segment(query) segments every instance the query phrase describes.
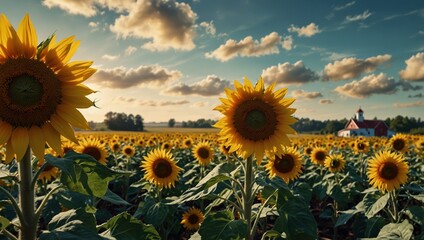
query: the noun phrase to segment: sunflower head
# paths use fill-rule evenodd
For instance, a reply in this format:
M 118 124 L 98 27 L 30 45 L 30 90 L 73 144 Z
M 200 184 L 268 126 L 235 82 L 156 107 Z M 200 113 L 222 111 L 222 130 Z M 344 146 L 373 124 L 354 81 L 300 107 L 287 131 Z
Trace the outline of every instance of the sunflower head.
M 387 151 L 382 151 L 375 154 L 375 156 L 369 160 L 367 174 L 371 185 L 376 188 L 380 189 L 383 193 L 387 191 L 389 192 L 396 189 L 399 189 L 401 184 L 406 183 L 408 178 L 407 176 L 409 169 L 408 165 L 403 156 L 399 153 Z
M 244 158 L 254 155 L 260 165 L 264 152 L 271 151 L 275 148 L 282 150 L 284 146 L 289 146 L 291 143 L 286 134 L 295 134 L 295 131 L 289 126 L 297 121 L 291 116 L 296 109 L 288 107 L 295 101 L 292 99 L 284 98 L 288 88 L 283 88 L 274 92 L 275 83 L 267 88 L 264 87 L 264 82 L 261 77 L 255 87 L 246 77 L 243 85 L 237 81 L 234 82 L 235 90 L 225 89 L 227 98 L 220 98 L 222 104 L 213 109 L 220 111 L 224 116 L 213 126 L 221 129 L 219 133 L 221 141 L 228 146 L 231 146 L 229 152 L 235 152 Z
M 302 166 L 300 154 L 293 147 L 288 147 L 283 149 L 280 153 L 271 155 L 268 162 L 265 167 L 269 172 L 270 177 L 278 176 L 284 180 L 287 183 L 299 177 L 300 173 L 302 172 L 301 168 Z
M 193 147 L 192 152 L 194 156 L 199 162 L 202 165 L 208 165 L 213 160 L 214 156 L 214 151 L 210 145 L 212 145 L 210 143 L 206 141 L 201 141 L 203 142 L 200 142 Z
M 202 212 L 198 209 L 194 207 L 191 208 L 183 214 L 181 224 L 188 230 L 195 230 L 199 228 L 201 223 L 203 222 L 205 218 Z
M 340 171 L 344 168 L 345 164 L 345 162 L 344 158 L 342 154 L 329 154 L 325 159 L 324 166 L 331 171 L 329 172 L 336 172 Z
M 98 139 L 96 139 L 86 138 L 81 141 L 79 146 L 77 147 L 76 151 L 80 153 L 90 155 L 100 163 L 104 165 L 106 165 L 107 161 L 108 153 L 105 145 L 100 143 Z
M 320 165 L 324 165 L 325 160 L 328 154 L 326 149 L 322 147 L 317 147 L 315 148 L 314 148 L 310 156 L 311 161 L 316 164 Z
M 60 171 L 58 168 L 46 163 L 46 165 L 43 169 L 43 170 L 38 177 L 38 179 L 42 180 L 44 182 L 48 182 L 55 179 L 59 176 L 60 172 Z M 41 162 L 40 162 L 37 164 L 39 168 L 40 167 L 42 166 Z
M 355 141 L 354 150 L 355 148 L 355 152 L 360 153 L 367 153 L 369 150 L 369 142 L 365 140 L 360 140 L 360 138 L 359 138 Z
M 389 146 L 395 151 L 403 153 L 407 152 L 409 146 L 407 137 L 403 134 L 400 134 L 398 133 L 391 138 L 389 142 Z
M 61 135 L 77 143 L 73 127 L 89 129 L 89 125 L 77 108 L 87 108 L 93 106 L 93 102 L 85 96 L 95 92 L 81 83 L 94 74 L 95 69 L 90 68 L 92 61 L 83 61 L 69 62 L 79 45 L 79 41 L 74 41 L 74 37 L 69 37 L 57 43 L 55 35 L 49 38 L 41 44 L 38 44 L 37 34 L 28 14 L 22 19 L 17 32 L 5 16 L 1 14 L 0 22 L 0 106 L 0 145 L 6 144 L 7 153 L 6 162 L 10 162 L 16 154 L 16 159 L 20 161 L 29 146 L 40 160 L 44 159 L 44 148 L 46 143 L 57 152 L 61 152 Z
M 135 148 L 131 145 L 128 145 L 124 146 L 122 150 L 122 154 L 123 154 L 128 157 L 133 157 L 135 153 Z
M 144 178 L 150 182 L 154 184 L 160 188 L 170 188 L 175 186 L 175 182 L 179 179 L 178 178 L 179 173 L 182 169 L 176 165 L 176 163 L 171 153 L 163 149 L 155 149 L 148 153 L 148 154 L 141 163 L 141 167 L 145 173 Z
M 230 149 L 231 148 L 223 143 L 222 142 L 219 146 L 219 148 L 220 152 L 227 156 L 230 154 L 229 151 Z

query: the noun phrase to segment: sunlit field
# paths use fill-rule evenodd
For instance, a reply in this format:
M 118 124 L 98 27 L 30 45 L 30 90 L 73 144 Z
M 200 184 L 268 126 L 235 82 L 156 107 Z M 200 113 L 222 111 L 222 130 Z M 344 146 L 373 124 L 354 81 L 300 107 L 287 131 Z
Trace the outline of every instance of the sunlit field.
M 69 142 L 64 142 L 65 159 L 61 159 L 51 150 L 52 156 L 46 157 L 47 164 L 41 172 L 36 183 L 36 202 L 41 203 L 51 189 L 62 184 L 67 187 L 59 190 L 47 201 L 41 213 L 39 231 L 41 239 L 50 239 L 53 235 L 60 238 L 66 234 L 75 238 L 94 239 L 113 236 L 119 239 L 191 239 L 242 239 L 245 235 L 246 222 L 240 219 L 243 213 L 240 207 L 243 189 L 235 181 L 245 178 L 241 167 L 244 160 L 226 151 L 218 140 L 218 134 L 208 131 L 203 132 L 191 130 L 175 132 L 176 129 L 162 128 L 157 132 L 77 132 L 77 138 L 85 144 L 79 147 Z M 260 164 L 253 167 L 254 177 L 252 188 L 255 197 L 252 201 L 252 223 L 255 230 L 254 239 L 277 239 L 284 235 L 288 239 L 332 239 L 335 234 L 337 239 L 373 238 L 387 236 L 399 236 L 399 239 L 422 239 L 423 169 L 424 138 L 420 136 L 404 135 L 400 142 L 404 144 L 399 153 L 393 148 L 400 146 L 384 138 L 336 138 L 332 136 L 307 136 L 298 135 L 291 138 L 295 156 L 299 156 L 301 167 L 298 177 L 291 177 L 287 184 L 280 176 L 269 177 L 268 156 Z M 369 161 L 380 151 L 389 151 L 398 154 L 408 166 L 407 179 L 396 191 L 384 192 L 370 184 Z M 169 154 L 180 171 L 164 182 L 159 176 L 177 170 L 154 162 L 147 168 L 141 168 L 146 162 L 147 156 L 155 150 L 161 149 Z M 16 195 L 16 165 L 2 164 L 2 188 Z M 12 220 L 17 216 L 11 205 L 4 202 L 1 212 L 3 227 L 13 233 L 16 229 Z M 101 163 L 87 173 L 83 166 L 92 161 L 69 164 L 68 159 L 95 159 Z M 274 172 L 290 173 L 290 164 L 275 165 Z M 341 161 L 325 164 L 326 157 L 340 153 Z M 201 142 L 206 143 L 202 148 L 195 148 Z M 82 157 L 74 152 L 90 154 Z M 192 208 L 197 210 L 190 214 L 186 213 Z M 400 179 L 399 173 L 390 176 Z M 157 180 L 165 185 L 159 188 Z M 378 174 L 388 174 L 380 169 Z

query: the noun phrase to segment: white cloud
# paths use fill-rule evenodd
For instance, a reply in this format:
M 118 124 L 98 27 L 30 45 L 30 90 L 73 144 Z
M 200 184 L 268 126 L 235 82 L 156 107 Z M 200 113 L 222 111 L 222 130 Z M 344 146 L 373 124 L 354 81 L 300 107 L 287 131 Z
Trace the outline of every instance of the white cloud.
M 288 31 L 291 32 L 295 32 L 300 36 L 310 37 L 320 32 L 318 25 L 317 25 L 314 23 L 310 23 L 309 25 L 301 27 L 300 28 L 295 26 L 292 24 L 290 28 L 288 28 Z
M 103 59 L 111 61 L 118 59 L 120 56 L 121 55 L 111 55 L 105 54 L 102 56 L 102 60 Z
M 395 81 L 395 79 L 391 77 L 387 77 L 385 74 L 381 73 L 377 75 L 373 74 L 363 77 L 361 80 L 357 81 L 356 80 L 349 83 L 344 84 L 343 86 L 339 86 L 335 88 L 335 91 L 342 95 L 343 95 L 355 98 L 365 98 L 370 96 L 374 94 L 392 94 L 396 92 L 399 85 L 399 83 Z
M 111 10 L 116 10 L 114 11 L 120 12 L 129 11 L 136 2 L 138 0 L 96 0 L 100 6 L 105 7 L 106 7 Z
M 275 82 L 282 84 L 289 84 L 298 85 L 314 81 L 319 79 L 319 76 L 313 71 L 308 68 L 306 68 L 302 61 L 298 61 L 292 65 L 288 62 L 281 64 L 281 63 L 276 66 L 272 66 L 267 68 L 263 70 L 261 75 L 265 82 L 270 83 Z
M 156 87 L 163 87 L 163 85 L 174 81 L 178 79 L 182 76 L 181 72 L 174 70 L 169 70 L 159 65 L 155 65 L 147 66 L 142 65 L 137 68 L 132 68 L 128 69 L 124 67 L 118 67 L 110 69 L 99 69 L 90 79 L 91 83 L 99 84 L 109 88 L 117 88 L 124 89 L 136 86 L 144 86 L 146 85 Z
M 330 99 L 322 99 L 318 102 L 321 104 L 330 104 L 334 103 L 334 101 Z
M 406 65 L 405 69 L 400 71 L 399 74 L 402 79 L 410 81 L 424 81 L 424 52 L 420 52 L 422 53 L 417 53 L 417 54 L 410 57 L 409 59 L 405 61 Z
M 125 51 L 125 55 L 127 56 L 131 55 L 137 51 L 137 48 L 133 46 L 128 46 Z
M 347 58 L 327 64 L 324 69 L 323 74 L 323 80 L 343 80 L 357 77 L 364 73 L 368 73 L 374 71 L 378 66 L 391 60 L 391 55 L 386 54 L 384 55 L 379 55 L 365 59 L 359 59 L 351 57 Z
M 184 83 L 180 83 L 165 90 L 165 92 L 170 94 L 185 95 L 191 95 L 212 96 L 216 96 L 223 93 L 225 88 L 230 86 L 230 82 L 226 80 L 222 80 L 222 79 L 215 75 L 208 75 L 206 78 L 192 84 L 188 85 Z
M 424 101 L 415 101 L 417 102 L 403 103 L 394 103 L 394 107 L 401 108 L 418 107 L 423 107 L 424 105 Z
M 341 6 L 337 6 L 333 9 L 337 11 L 343 10 L 355 4 L 355 1 L 351 1 L 353 2 L 346 3 L 346 4 Z
M 238 42 L 232 39 L 227 40 L 225 44 L 220 45 L 218 48 L 211 52 L 206 53 L 205 56 L 208 58 L 214 58 L 220 61 L 224 62 L 234 58 L 238 56 L 247 57 L 256 57 L 266 55 L 279 53 L 278 45 L 282 42 L 282 38 L 279 34 L 275 32 L 271 32 L 271 33 L 263 37 L 260 41 L 254 40 L 252 36 L 248 36 Z
M 195 107 L 199 107 L 199 108 L 208 106 L 210 104 L 207 102 L 197 102 L 192 105 Z
M 298 99 L 299 98 L 313 99 L 318 98 L 324 96 L 319 92 L 308 92 L 300 89 L 298 90 L 294 90 L 291 92 L 291 96 L 294 98 Z
M 94 28 L 98 27 L 99 23 L 100 22 L 89 22 L 89 26 L 93 28 Z
M 150 0 L 152 1 L 140 0 L 134 4 L 127 15 L 121 15 L 115 20 L 114 24 L 110 26 L 110 30 L 118 36 L 123 38 L 132 37 L 142 39 L 150 39 L 150 41 L 144 44 L 143 48 L 153 51 L 164 51 L 169 49 L 182 50 L 192 50 L 195 46 L 193 39 L 195 35 L 194 28 L 195 26 L 196 14 L 187 3 L 181 3 L 173 1 Z
M 201 21 L 200 26 L 204 28 L 206 32 L 207 33 L 211 35 L 215 35 L 216 33 L 216 29 L 214 25 L 213 21 L 209 21 L 211 22 L 202 22 Z
M 367 10 L 365 11 L 361 14 L 349 16 L 348 17 L 347 15 L 345 20 L 348 22 L 361 21 L 366 19 L 372 15 L 372 13 Z
M 182 105 L 190 103 L 190 102 L 186 100 L 169 101 L 165 101 L 147 100 L 141 100 L 143 101 L 139 101 L 139 105 L 142 106 L 155 107 L 172 106 L 178 105 Z
M 293 39 L 291 35 L 287 36 L 286 36 L 282 42 L 282 47 L 286 50 L 291 50 L 293 45 Z
M 91 17 L 96 15 L 96 9 L 94 5 L 94 1 L 92 0 L 42 0 L 42 4 L 50 9 L 56 7 L 61 9 L 71 14 L 76 15 L 82 15 L 86 17 Z

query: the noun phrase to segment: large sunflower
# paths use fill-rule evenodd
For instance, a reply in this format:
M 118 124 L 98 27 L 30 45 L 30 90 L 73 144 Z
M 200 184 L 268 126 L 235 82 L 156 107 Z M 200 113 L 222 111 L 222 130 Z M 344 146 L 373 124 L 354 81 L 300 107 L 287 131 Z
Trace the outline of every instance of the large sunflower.
M 107 161 L 108 153 L 105 145 L 100 143 L 99 139 L 95 138 L 86 138 L 81 141 L 79 146 L 76 149 L 77 152 L 84 154 L 90 155 L 100 163 L 104 165 L 106 165 Z
M 275 146 L 277 150 L 282 150 L 284 146 L 290 145 L 290 141 L 286 134 L 293 134 L 296 132 L 289 126 L 297 121 L 291 116 L 296 110 L 289 107 L 295 100 L 291 98 L 284 98 L 288 88 L 283 88 L 274 92 L 275 83 L 265 89 L 263 79 L 260 78 L 255 87 L 246 77 L 243 85 L 237 81 L 234 81 L 235 90 L 225 89 L 227 98 L 220 98 L 222 104 L 214 108 L 225 115 L 213 126 L 221 129 L 219 133 L 221 139 L 227 146 L 231 146 L 229 152 L 235 152 L 245 158 L 254 154 L 259 164 L 262 159 L 265 151 L 273 151 Z
M 182 169 L 176 165 L 175 161 L 171 153 L 163 149 L 154 149 L 145 157 L 140 166 L 145 172 L 144 178 L 152 183 L 156 185 L 160 188 L 170 188 L 175 186 L 175 182 L 178 180 L 178 174 Z
M 325 159 L 324 164 L 330 171 L 331 172 L 336 172 L 340 171 L 344 168 L 345 164 L 345 162 L 344 158 L 342 154 L 329 154 Z
M 202 212 L 198 209 L 194 207 L 191 208 L 183 214 L 181 223 L 184 227 L 185 228 L 189 230 L 194 230 L 198 229 L 200 225 L 204 220 L 205 218 Z
M 269 172 L 270 177 L 278 176 L 284 180 L 287 183 L 299 177 L 300 173 L 302 172 L 301 168 L 302 166 L 301 159 L 301 155 L 293 147 L 289 147 L 284 149 L 281 153 L 277 154 L 272 154 L 268 162 L 265 167 Z
M 214 151 L 211 147 L 209 142 L 205 141 L 202 141 L 195 145 L 192 150 L 193 154 L 197 160 L 198 160 L 201 165 L 208 165 L 213 160 L 214 156 Z
M 380 189 L 383 193 L 386 191 L 391 191 L 400 188 L 400 185 L 406 183 L 408 178 L 407 176 L 409 168 L 403 157 L 400 153 L 386 151 L 382 151 L 375 154 L 375 156 L 369 160 L 368 170 L 367 172 L 370 183 L 374 187 Z
M 57 43 L 55 35 L 38 45 L 37 33 L 27 13 L 16 31 L 3 13 L 0 18 L 0 145 L 6 143 L 6 162 L 10 162 L 16 154 L 16 158 L 19 162 L 26 152 L 29 145 L 33 151 L 34 155 L 40 159 L 44 159 L 44 150 L 46 141 L 56 152 L 61 152 L 61 135 L 77 143 L 74 132 L 73 127 L 85 129 L 89 128 L 86 120 L 76 108 L 87 108 L 94 105 L 86 96 L 94 91 L 81 84 L 94 73 L 96 69 L 90 68 L 92 61 L 81 61 L 69 62 L 79 45 L 79 41 L 75 41 L 73 36 L 62 40 Z

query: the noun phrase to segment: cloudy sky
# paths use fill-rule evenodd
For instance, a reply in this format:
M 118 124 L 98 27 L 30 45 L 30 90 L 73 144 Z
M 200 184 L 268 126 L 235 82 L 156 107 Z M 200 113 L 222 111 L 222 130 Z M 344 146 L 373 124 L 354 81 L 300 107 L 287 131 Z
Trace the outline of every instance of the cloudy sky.
M 364 111 L 365 118 L 377 117 L 382 119 L 399 115 L 424 118 L 424 3 L 420 0 L 401 1 L 387 0 L 370 1 L 242 0 L 189 0 L 185 1 L 135 0 L 0 0 L 0 12 L 6 15 L 16 28 L 25 13 L 29 13 L 37 31 L 39 41 L 56 32 L 58 40 L 74 34 L 81 44 L 72 60 L 93 60 L 98 72 L 85 83 L 99 92 L 89 95 L 98 107 L 82 111 L 88 120 L 103 121 L 108 111 L 140 114 L 146 122 L 157 121 L 167 121 L 171 118 L 182 121 L 206 118 L 218 119 L 221 115 L 212 109 L 219 104 L 219 97 L 223 97 L 225 87 L 232 87 L 234 80 L 242 80 L 245 76 L 255 82 L 261 75 L 267 84 L 277 81 L 279 87 L 288 87 L 288 97 L 295 97 L 296 117 L 306 117 L 320 120 L 350 118 L 360 105 Z

